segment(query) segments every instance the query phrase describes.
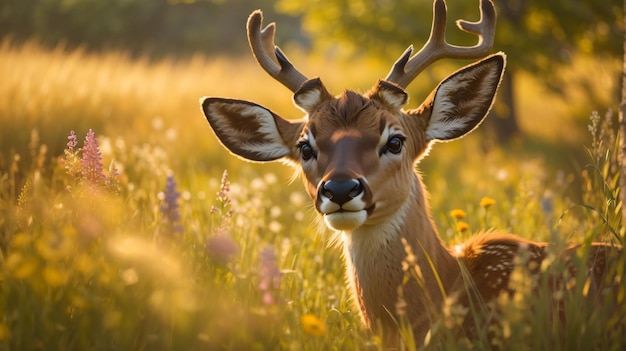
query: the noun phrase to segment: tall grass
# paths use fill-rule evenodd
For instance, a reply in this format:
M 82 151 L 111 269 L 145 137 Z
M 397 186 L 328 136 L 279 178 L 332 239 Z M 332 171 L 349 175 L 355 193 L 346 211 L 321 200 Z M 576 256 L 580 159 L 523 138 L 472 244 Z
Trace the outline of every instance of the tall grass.
M 0 348 L 14 350 L 162 350 L 269 349 L 317 350 L 383 349 L 382 339 L 365 331 L 346 291 L 339 249 L 330 247 L 299 184 L 288 184 L 290 169 L 248 164 L 226 155 L 203 120 L 197 101 L 201 95 L 214 95 L 253 99 L 286 115 L 298 114 L 288 101 L 288 91 L 268 79 L 250 60 L 195 58 L 178 62 L 128 58 L 121 53 L 90 54 L 62 49 L 46 51 L 31 43 L 18 48 L 5 41 L 0 47 L 0 208 L 0 307 Z M 624 239 L 616 175 L 611 169 L 617 161 L 607 119 L 597 120 L 587 166 L 575 172 L 552 167 L 546 160 L 523 150 L 486 149 L 478 136 L 436 147 L 423 165 L 432 199 L 433 213 L 444 240 L 453 245 L 475 232 L 499 227 L 531 239 L 587 243 L 598 238 L 617 243 Z M 580 306 L 576 294 L 566 298 L 566 329 L 560 329 L 552 320 L 550 296 L 529 294 L 527 278 L 521 270 L 514 281 L 520 293 L 498 302 L 503 308 L 495 341 L 508 350 L 529 344 L 540 348 L 619 349 L 623 344 L 625 294 L 623 280 L 618 292 L 619 306 L 594 310 Z M 457 341 L 445 322 L 432 331 L 427 349 L 457 349 L 489 347 L 491 340 Z M 325 67 L 332 87 L 351 79 L 356 87 L 375 81 L 379 66 L 369 72 L 361 67 Z M 616 265 L 620 279 L 624 278 L 623 264 Z M 449 214 L 454 209 L 463 211 L 463 218 Z M 582 279 L 571 291 L 584 289 Z M 556 264 L 545 269 L 559 270 Z

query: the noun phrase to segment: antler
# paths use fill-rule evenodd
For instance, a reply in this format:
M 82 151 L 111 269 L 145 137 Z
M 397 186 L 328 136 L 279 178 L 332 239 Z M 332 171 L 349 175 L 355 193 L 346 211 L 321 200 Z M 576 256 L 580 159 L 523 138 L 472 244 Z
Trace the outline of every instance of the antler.
M 433 21 L 429 39 L 420 51 L 415 56 L 410 57 L 413 51 L 413 45 L 409 46 L 395 63 L 385 80 L 395 83 L 404 88 L 425 68 L 432 63 L 442 58 L 478 58 L 487 55 L 492 48 L 495 34 L 496 14 L 494 5 L 491 0 L 480 0 L 480 22 L 470 22 L 463 20 L 456 20 L 457 26 L 463 31 L 478 35 L 478 43 L 470 47 L 452 45 L 446 42 L 445 36 L 446 14 L 447 10 L 445 0 L 434 0 L 433 9 Z
M 263 16 L 261 10 L 255 10 L 249 17 L 247 24 L 247 30 L 250 47 L 255 58 L 262 68 L 274 78 L 281 83 L 294 92 L 308 79 L 296 69 L 279 47 L 274 44 L 275 23 L 271 23 L 261 30 Z

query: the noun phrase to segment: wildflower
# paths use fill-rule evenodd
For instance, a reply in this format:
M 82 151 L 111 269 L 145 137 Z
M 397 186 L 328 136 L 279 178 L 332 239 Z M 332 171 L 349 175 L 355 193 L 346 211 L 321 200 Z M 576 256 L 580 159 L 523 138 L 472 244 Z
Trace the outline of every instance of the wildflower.
M 77 145 L 77 137 L 74 131 L 72 129 L 70 132 L 70 136 L 67 137 L 68 140 L 67 147 L 69 151 L 74 151 L 74 150 Z
M 171 232 L 182 233 L 182 227 L 179 222 L 180 221 L 180 217 L 178 201 L 180 194 L 176 189 L 176 184 L 173 175 L 169 175 L 166 182 L 165 191 L 159 194 L 159 198 L 161 198 L 162 202 L 160 209 L 163 216 L 163 220 L 168 226 Z
M 282 225 L 278 221 L 274 220 L 268 224 L 268 229 L 272 232 L 276 233 L 280 233 L 282 229 Z
M 96 265 L 97 265 L 90 255 L 85 254 L 81 254 L 80 256 L 74 258 L 73 266 L 75 267 L 78 272 L 85 276 L 91 276 L 97 268 Z
M 61 260 L 68 257 L 73 253 L 75 246 L 74 238 L 75 236 L 73 229 L 67 228 L 61 233 L 46 231 L 35 242 L 35 248 L 40 257 L 47 261 L 54 262 Z
M 5 267 L 10 271 L 12 276 L 17 279 L 26 279 L 33 275 L 37 270 L 39 265 L 37 260 L 32 257 L 25 257 L 19 253 L 11 253 L 7 258 L 4 264 Z
M 219 211 L 225 218 L 230 218 L 232 215 L 232 209 L 228 209 L 231 203 L 231 200 L 229 196 L 230 188 L 230 183 L 228 179 L 228 171 L 224 170 L 223 174 L 221 179 L 220 188 L 217 194 L 217 199 L 219 203 L 219 209 L 212 205 L 210 212 L 215 213 Z
M 464 232 L 468 230 L 469 228 L 469 224 L 463 221 L 458 221 L 456 224 L 456 230 L 459 232 Z
M 217 195 L 218 195 L 218 200 L 220 200 L 226 203 L 230 202 L 230 201 L 228 197 L 228 193 L 230 190 L 230 183 L 228 180 L 228 171 L 226 170 L 225 169 L 222 175 L 220 186 L 220 189 Z
M 101 153 L 98 146 L 98 142 L 92 129 L 90 129 L 86 136 L 82 150 L 81 175 L 86 180 L 94 184 L 98 184 L 104 178 Z
M 324 323 L 321 319 L 316 316 L 312 314 L 306 314 L 301 317 L 301 322 L 304 332 L 310 335 L 318 337 L 324 336 L 326 332 L 326 327 Z
M 207 244 L 207 248 L 210 256 L 216 261 L 220 263 L 225 264 L 231 261 L 238 251 L 238 247 L 234 240 L 225 232 L 223 232 L 209 238 Z
M 77 142 L 77 137 L 74 131 L 72 130 L 67 138 L 68 140 L 67 147 L 64 151 L 65 158 L 62 161 L 65 166 L 66 173 L 75 178 L 80 172 L 80 160 L 78 156 L 78 150 L 76 150 Z
M 21 249 L 29 247 L 33 240 L 33 238 L 30 234 L 26 233 L 19 233 L 15 235 L 14 235 L 10 243 L 11 248 L 18 250 Z
M 259 273 L 261 280 L 259 284 L 259 288 L 263 293 L 262 300 L 264 304 L 271 305 L 275 303 L 275 300 L 272 291 L 280 286 L 281 274 L 278 265 L 278 259 L 272 246 L 267 246 L 262 249 L 259 255 L 259 262 L 260 266 Z
M 496 203 L 495 199 L 488 197 L 483 197 L 480 202 L 480 206 L 484 208 L 488 208 L 491 206 Z
M 51 287 L 59 287 L 65 285 L 67 280 L 67 274 L 58 268 L 50 266 L 46 266 L 43 270 L 43 277 L 46 284 Z
M 118 193 L 119 189 L 119 172 L 117 168 L 113 162 L 112 161 L 109 167 L 109 175 L 105 177 L 104 184 L 105 187 L 109 192 L 114 193 Z
M 598 142 L 598 128 L 600 120 L 600 116 L 598 112 L 596 111 L 592 111 L 592 113 L 590 117 L 590 124 L 588 125 L 588 129 L 592 137 L 592 149 L 596 149 Z
M 550 192 L 546 192 L 543 197 L 540 204 L 542 212 L 547 215 L 549 215 L 553 213 L 554 209 L 552 198 L 552 196 Z
M 460 209 L 455 209 L 451 211 L 450 212 L 450 216 L 455 219 L 462 219 L 466 217 L 467 216 L 466 212 Z

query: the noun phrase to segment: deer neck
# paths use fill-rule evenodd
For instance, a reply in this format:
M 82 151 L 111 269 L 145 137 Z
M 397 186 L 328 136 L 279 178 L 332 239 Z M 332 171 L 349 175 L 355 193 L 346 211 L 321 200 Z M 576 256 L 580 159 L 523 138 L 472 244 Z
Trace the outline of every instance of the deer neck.
M 393 328 L 399 315 L 405 313 L 415 328 L 416 324 L 425 324 L 435 316 L 424 311 L 433 310 L 432 306 L 440 307 L 447 291 L 459 272 L 458 264 L 443 244 L 432 221 L 429 213 L 426 193 L 419 177 L 416 173 L 412 179 L 411 191 L 407 200 L 393 217 L 385 223 L 361 227 L 351 232 L 343 232 L 342 239 L 348 279 L 354 299 L 358 302 L 363 320 L 370 327 L 375 328 L 377 323 Z M 407 275 L 406 263 L 409 250 L 414 256 L 413 273 L 417 268 L 423 278 L 422 284 L 413 278 L 402 284 Z M 406 304 L 405 312 L 398 313 L 399 288 Z

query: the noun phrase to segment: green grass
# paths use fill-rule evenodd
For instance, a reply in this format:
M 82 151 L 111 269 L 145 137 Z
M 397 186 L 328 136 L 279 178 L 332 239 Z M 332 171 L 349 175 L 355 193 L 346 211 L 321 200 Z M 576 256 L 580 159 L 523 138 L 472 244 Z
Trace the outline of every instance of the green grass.
M 327 237 L 298 181 L 288 184 L 292 172 L 286 166 L 247 164 L 226 153 L 213 136 L 198 107 L 198 98 L 205 95 L 228 96 L 257 101 L 287 116 L 300 116 L 289 103 L 289 92 L 268 77 L 249 59 L 195 57 L 186 61 L 131 59 L 120 53 L 90 54 L 64 50 L 46 51 L 31 43 L 17 48 L 5 41 L 0 47 L 0 235 L 0 307 L 0 348 L 11 350 L 168 350 L 259 349 L 322 350 L 383 349 L 380 337 L 365 331 L 347 295 L 340 249 L 328 246 Z M 580 170 L 550 162 L 558 151 L 536 151 L 526 142 L 506 148 L 487 147 L 478 132 L 455 143 L 436 145 L 422 165 L 436 222 L 445 241 L 454 245 L 476 232 L 494 228 L 514 232 L 531 239 L 584 243 L 593 240 L 624 242 L 614 164 L 618 161 L 609 134 L 598 134 Z M 624 283 L 619 290 L 619 309 L 580 308 L 576 293 L 566 298 L 567 322 L 563 331 L 552 322 L 548 296 L 527 294 L 528 281 L 521 270 L 515 284 L 521 291 L 509 301 L 502 300 L 501 334 L 495 339 L 509 350 L 529 342 L 542 349 L 570 347 L 582 349 L 619 349 L 625 322 Z M 111 163 L 120 171 L 115 190 L 68 173 L 66 146 L 71 129 L 77 133 L 80 148 L 89 128 L 96 131 L 106 176 Z M 301 56 L 305 73 L 323 67 L 333 92 L 349 82 L 363 90 L 386 70 L 374 64 L 347 67 Z M 459 342 L 451 338 L 452 332 L 440 323 L 431 336 L 428 349 L 486 347 L 489 341 Z M 168 175 L 176 182 L 180 220 L 167 219 L 162 210 Z M 469 230 L 459 231 L 450 210 L 464 209 Z M 488 209 L 479 205 L 483 196 L 496 200 Z M 611 130 L 601 117 L 597 130 Z M 585 154 L 581 140 L 572 152 Z M 623 264 L 620 260 L 617 277 L 624 278 Z M 431 77 L 414 89 L 435 83 Z M 574 292 L 584 288 L 582 280 L 575 284 Z M 546 128 L 558 128 L 558 122 L 549 122 Z M 228 169 L 227 186 L 221 177 Z

